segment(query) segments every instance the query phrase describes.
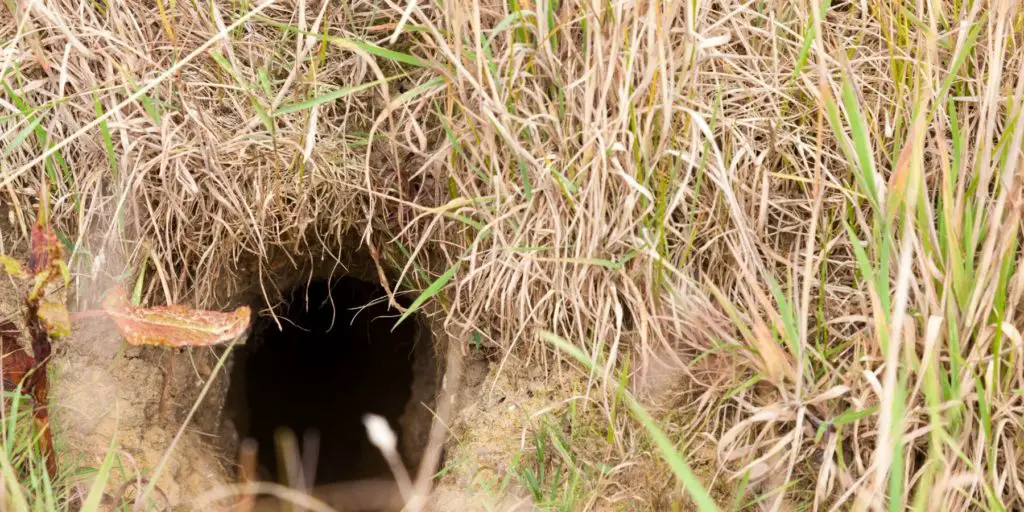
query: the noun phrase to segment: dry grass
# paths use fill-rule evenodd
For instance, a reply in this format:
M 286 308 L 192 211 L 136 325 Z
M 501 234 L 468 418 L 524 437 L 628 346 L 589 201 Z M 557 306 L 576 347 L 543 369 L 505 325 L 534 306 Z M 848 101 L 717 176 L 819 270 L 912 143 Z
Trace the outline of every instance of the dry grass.
M 913 2 L 837 1 L 819 7 L 805 2 L 372 2 L 334 3 L 38 2 L 7 0 L 0 32 L 0 115 L 4 144 L 0 189 L 24 227 L 30 191 L 46 179 L 67 233 L 76 235 L 83 290 L 99 272 L 120 279 L 146 265 L 150 300 L 209 302 L 242 262 L 257 261 L 268 298 L 273 298 L 273 262 L 290 253 L 299 267 L 339 252 L 346 234 L 357 232 L 395 275 L 398 294 L 427 289 L 456 337 L 472 330 L 484 346 L 501 349 L 500 366 L 539 365 L 562 372 L 561 355 L 537 336 L 544 329 L 573 341 L 595 362 L 582 403 L 610 425 L 572 465 L 607 468 L 581 502 L 593 507 L 669 506 L 682 495 L 635 422 L 624 413 L 616 384 L 620 370 L 629 370 L 628 387 L 643 398 L 721 507 L 1002 510 L 1024 508 L 1024 346 L 1018 314 L 1024 282 L 1019 260 L 1024 84 L 1023 16 L 1014 0 Z M 3 233 L 3 244 L 25 233 Z

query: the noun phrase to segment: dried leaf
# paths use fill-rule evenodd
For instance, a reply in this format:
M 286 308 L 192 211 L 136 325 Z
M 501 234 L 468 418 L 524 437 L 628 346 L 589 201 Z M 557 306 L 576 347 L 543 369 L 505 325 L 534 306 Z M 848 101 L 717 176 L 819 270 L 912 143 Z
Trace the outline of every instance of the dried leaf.
M 63 261 L 63 249 L 54 231 L 47 221 L 46 223 L 41 216 L 33 226 L 31 234 L 31 251 L 29 261 L 29 269 L 32 274 L 38 274 L 50 268 L 53 261 Z
M 45 455 L 47 470 L 51 476 L 55 476 L 57 472 L 56 457 L 49 427 L 48 410 L 48 385 L 45 365 L 37 365 L 36 359 L 23 347 L 18 342 L 20 332 L 12 321 L 0 321 L 0 354 L 2 354 L 2 365 L 3 377 L 1 391 L 12 392 L 20 385 L 23 393 L 31 397 L 33 404 L 33 423 L 40 434 L 39 443 L 40 450 Z M 3 403 L 5 411 L 9 411 L 11 406 L 10 398 L 4 398 Z
M 35 364 L 34 358 L 23 349 L 18 342 L 20 332 L 12 321 L 1 321 L 0 326 L 0 354 L 2 354 L 3 386 L 3 391 L 13 391 Z
M 34 423 L 37 431 L 41 433 L 39 444 L 41 452 L 44 457 L 48 474 L 53 478 L 57 475 L 58 471 L 56 455 L 53 442 L 48 414 L 48 407 L 37 407 L 34 413 Z
M 40 305 L 38 311 L 38 315 L 48 335 L 52 338 L 60 338 L 71 334 L 71 322 L 69 313 L 65 305 L 56 301 L 43 301 Z
M 60 278 L 62 283 L 66 285 L 70 282 L 70 275 L 65 261 L 63 248 L 58 238 L 50 225 L 39 220 L 33 227 L 31 236 L 32 246 L 29 261 L 29 269 L 34 278 L 34 283 L 29 295 L 29 300 L 36 300 L 42 297 L 46 286 Z M 39 218 L 42 219 L 42 211 Z
M 23 267 L 20 262 L 6 255 L 0 255 L 0 267 L 8 274 L 17 279 L 27 279 L 28 274 Z
M 3 391 L 12 391 L 20 385 L 33 402 L 32 410 L 33 422 L 39 434 L 38 441 L 40 452 L 45 456 L 47 471 L 52 478 L 56 478 L 58 467 L 50 430 L 48 414 L 48 396 L 49 388 L 47 366 L 52 351 L 51 338 L 70 333 L 70 319 L 66 308 L 59 303 L 40 300 L 44 297 L 46 285 L 61 276 L 66 284 L 70 281 L 62 247 L 54 231 L 49 225 L 47 211 L 47 188 L 44 183 L 40 188 L 40 208 L 31 235 L 31 248 L 28 267 L 28 272 L 15 260 L 5 257 L 0 262 L 7 272 L 20 277 L 33 278 L 33 286 L 26 300 L 26 329 L 31 340 L 31 353 L 18 343 L 19 332 L 12 322 L 0 322 L 0 353 L 2 357 Z M 3 404 L 5 408 L 10 407 L 10 401 L 5 399 Z
M 754 340 L 757 351 L 763 361 L 763 369 L 771 381 L 781 384 L 785 378 L 795 379 L 796 372 L 787 354 L 772 337 L 771 332 L 760 316 L 755 313 L 755 321 L 753 326 Z
M 123 288 L 116 288 L 108 296 L 104 303 L 104 308 L 106 312 L 116 324 L 128 343 L 136 345 L 155 345 L 177 347 L 215 345 L 229 341 L 241 335 L 248 329 L 251 315 L 250 308 L 243 306 L 229 313 L 193 309 L 185 306 L 177 305 L 146 308 L 132 306 Z

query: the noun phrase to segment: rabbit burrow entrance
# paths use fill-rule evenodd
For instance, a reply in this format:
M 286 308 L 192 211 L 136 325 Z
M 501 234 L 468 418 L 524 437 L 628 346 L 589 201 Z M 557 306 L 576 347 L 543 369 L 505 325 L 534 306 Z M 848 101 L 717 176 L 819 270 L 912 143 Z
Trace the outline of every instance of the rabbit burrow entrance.
M 225 402 L 224 419 L 235 431 L 235 440 L 251 439 L 256 442 L 259 479 L 283 482 L 288 464 L 300 466 L 306 483 L 324 484 L 373 478 L 390 478 L 390 470 L 380 451 L 369 442 L 363 422 L 364 415 L 370 413 L 384 417 L 398 437 L 400 457 L 408 468 L 414 471 L 424 449 L 431 419 L 438 370 L 430 333 L 425 322 L 414 315 L 397 324 L 400 312 L 390 306 L 383 289 L 378 285 L 349 276 L 300 283 L 284 295 L 288 301 L 275 318 L 262 316 L 254 322 L 252 332 L 244 345 L 235 349 Z

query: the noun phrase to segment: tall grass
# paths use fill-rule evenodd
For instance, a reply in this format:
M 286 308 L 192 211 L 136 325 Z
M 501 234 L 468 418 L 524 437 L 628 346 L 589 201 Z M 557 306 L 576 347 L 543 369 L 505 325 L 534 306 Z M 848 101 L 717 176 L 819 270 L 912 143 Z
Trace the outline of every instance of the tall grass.
M 588 2 L 569 0 L 408 3 L 355 2 L 342 8 L 325 3 L 86 3 L 63 0 L 27 10 L 12 1 L 0 28 L 3 138 L 0 189 L 19 213 L 29 201 L 23 192 L 48 175 L 56 211 L 82 262 L 76 284 L 87 291 L 99 274 L 125 274 L 93 262 L 122 251 L 129 270 L 146 261 L 145 300 L 213 302 L 253 290 L 276 302 L 275 277 L 328 262 L 347 263 L 353 232 L 373 258 L 389 291 L 416 297 L 402 319 L 418 311 L 438 316 L 458 352 L 470 331 L 478 348 L 496 353 L 495 374 L 539 366 L 552 376 L 574 371 L 586 376 L 591 438 L 573 437 L 542 421 L 525 424 L 534 445 L 502 456 L 512 474 L 544 508 L 671 507 L 722 508 L 900 510 L 1010 510 L 1024 506 L 1021 452 L 1024 348 L 1018 316 L 1024 273 L 1019 269 L 1024 82 L 1020 4 L 1014 1 Z M 555 400 L 548 412 L 562 413 L 574 400 Z M 106 220 L 122 216 L 118 231 Z

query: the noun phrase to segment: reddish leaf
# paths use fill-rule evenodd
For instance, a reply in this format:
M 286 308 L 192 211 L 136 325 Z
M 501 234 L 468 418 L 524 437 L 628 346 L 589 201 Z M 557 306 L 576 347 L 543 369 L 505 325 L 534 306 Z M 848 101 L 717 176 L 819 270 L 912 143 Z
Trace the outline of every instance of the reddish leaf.
M 2 354 L 3 391 L 13 391 L 21 383 L 25 376 L 35 365 L 35 359 L 18 344 L 19 332 L 14 323 L 8 320 L 0 323 L 0 354 Z
M 37 430 L 41 433 L 40 448 L 46 459 L 47 470 L 51 477 L 55 477 L 57 472 L 56 458 L 49 426 L 47 402 L 48 402 L 48 386 L 45 363 L 38 365 L 36 359 L 18 344 L 19 332 L 13 322 L 3 320 L 0 324 L 0 354 L 2 354 L 2 391 L 12 392 L 22 385 L 22 391 L 32 399 L 33 407 L 33 422 Z M 6 411 L 11 405 L 9 399 L 5 398 L 2 403 Z
M 47 469 L 51 477 L 55 477 L 57 468 L 56 459 L 49 428 L 48 411 L 48 394 L 49 388 L 47 366 L 50 359 L 52 348 L 51 340 L 44 323 L 40 316 L 40 306 L 37 300 L 31 298 L 25 302 L 27 307 L 26 324 L 28 333 L 31 340 L 32 356 L 36 364 L 33 370 L 26 378 L 24 387 L 34 399 L 35 405 L 33 412 L 37 429 L 42 433 L 40 448 L 46 459 Z
M 46 467 L 51 479 L 55 478 L 58 470 L 57 465 L 56 454 L 54 449 L 52 435 L 49 427 L 48 408 L 44 406 L 37 406 L 34 412 L 34 423 L 37 430 L 41 433 L 40 446 L 42 453 L 46 460 Z
M 29 269 L 32 274 L 38 274 L 49 269 L 53 262 L 63 260 L 63 249 L 54 231 L 48 222 L 44 221 L 41 214 L 39 219 L 33 226 L 31 234 L 31 251 L 29 259 Z
M 0 321 L 0 352 L 3 374 L 2 391 L 12 391 L 20 387 L 32 400 L 33 421 L 40 434 L 40 450 L 46 459 L 46 468 L 52 478 L 56 478 L 57 464 L 49 427 L 48 410 L 48 389 L 47 365 L 52 349 L 50 337 L 70 333 L 70 319 L 64 305 L 48 301 L 39 302 L 44 298 L 46 285 L 61 276 L 67 285 L 69 276 L 62 248 L 55 233 L 49 225 L 47 213 L 47 188 L 44 183 L 40 190 L 40 208 L 31 235 L 31 247 L 28 272 L 16 261 L 8 257 L 0 258 L 0 265 L 9 273 L 17 277 L 31 277 L 34 285 L 26 298 L 26 328 L 31 340 L 31 354 L 18 344 L 19 332 L 11 321 Z M 2 401 L 5 409 L 11 406 L 6 398 Z
M 144 308 L 133 306 L 128 300 L 124 290 L 118 287 L 110 293 L 104 303 L 104 308 L 106 312 L 116 324 L 128 343 L 138 345 L 155 345 L 176 347 L 193 346 L 208 346 L 227 342 L 241 335 L 248 329 L 251 315 L 250 308 L 243 306 L 230 313 L 200 310 L 178 305 Z

